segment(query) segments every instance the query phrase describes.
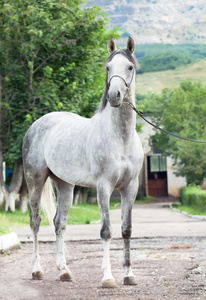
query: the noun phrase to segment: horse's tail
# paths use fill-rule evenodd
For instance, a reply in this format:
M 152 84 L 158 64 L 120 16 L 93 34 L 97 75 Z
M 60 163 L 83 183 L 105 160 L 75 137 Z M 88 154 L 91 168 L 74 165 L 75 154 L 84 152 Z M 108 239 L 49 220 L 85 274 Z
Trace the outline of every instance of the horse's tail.
M 56 212 L 55 197 L 54 191 L 52 185 L 49 176 L 45 183 L 42 193 L 41 200 L 41 208 L 42 208 L 44 213 L 48 219 L 50 224 L 50 225 L 54 226 L 53 220 L 55 216 Z

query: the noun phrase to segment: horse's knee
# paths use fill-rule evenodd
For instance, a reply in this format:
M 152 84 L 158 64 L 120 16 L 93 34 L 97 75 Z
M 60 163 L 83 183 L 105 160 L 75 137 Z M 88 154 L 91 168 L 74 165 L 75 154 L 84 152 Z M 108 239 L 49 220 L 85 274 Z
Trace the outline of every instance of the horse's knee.
M 66 228 L 66 224 L 62 224 L 59 222 L 55 224 L 55 231 L 56 235 L 59 235 L 65 232 Z
M 101 239 L 106 240 L 104 241 L 109 240 L 112 238 L 112 234 L 111 227 L 109 225 L 103 224 L 103 225 L 100 232 Z
M 62 234 L 66 229 L 67 219 L 68 218 L 62 219 L 60 218 L 58 214 L 58 211 L 54 219 L 55 231 L 56 235 Z
M 122 235 L 123 239 L 126 239 L 127 240 L 131 238 L 131 235 L 132 231 L 131 227 L 122 227 Z

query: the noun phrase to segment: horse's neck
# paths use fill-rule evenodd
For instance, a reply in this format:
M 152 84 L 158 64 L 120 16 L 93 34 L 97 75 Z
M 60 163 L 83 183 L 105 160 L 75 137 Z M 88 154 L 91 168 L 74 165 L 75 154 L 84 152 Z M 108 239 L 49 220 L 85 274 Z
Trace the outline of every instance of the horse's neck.
M 117 108 L 112 108 L 108 103 L 106 108 L 108 115 L 106 116 L 110 118 L 110 123 L 111 129 L 117 136 L 122 138 L 125 142 L 130 140 L 133 136 L 135 130 L 136 120 L 136 115 L 134 111 L 132 109 L 127 103 L 123 103 L 121 107 Z M 130 103 L 131 101 L 134 105 L 135 104 L 134 94 L 130 97 Z M 129 99 L 124 99 L 124 102 L 128 101 Z

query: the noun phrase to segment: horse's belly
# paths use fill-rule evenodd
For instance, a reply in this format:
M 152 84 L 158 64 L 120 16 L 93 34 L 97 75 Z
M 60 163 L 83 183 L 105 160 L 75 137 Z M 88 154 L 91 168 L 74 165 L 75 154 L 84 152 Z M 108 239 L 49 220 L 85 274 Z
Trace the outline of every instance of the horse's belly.
M 92 187 L 96 186 L 96 179 L 94 175 L 90 172 L 90 168 L 89 167 L 82 164 L 81 166 L 78 162 L 76 164 L 68 163 L 64 162 L 64 166 L 62 169 L 62 165 L 58 165 L 57 161 L 51 163 L 48 163 L 48 166 L 54 175 L 63 180 L 74 185 L 77 185 L 87 187 Z

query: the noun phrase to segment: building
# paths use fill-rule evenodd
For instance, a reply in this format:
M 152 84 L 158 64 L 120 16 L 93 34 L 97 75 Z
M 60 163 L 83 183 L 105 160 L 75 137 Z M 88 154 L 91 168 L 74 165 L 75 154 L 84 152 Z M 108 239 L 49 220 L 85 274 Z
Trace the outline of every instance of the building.
M 178 197 L 180 188 L 181 188 L 187 185 L 185 177 L 177 176 L 175 175 L 175 171 L 177 168 L 174 164 L 174 160 L 170 157 L 163 155 L 155 146 L 151 147 L 149 144 L 149 136 L 154 134 L 155 129 L 150 125 L 143 120 L 138 118 L 137 122 L 143 124 L 142 129 L 142 133 L 139 133 L 139 136 L 142 143 L 144 154 L 144 162 L 142 170 L 139 179 L 140 183 L 139 192 L 147 196 L 161 197 L 165 197 L 169 196 Z

